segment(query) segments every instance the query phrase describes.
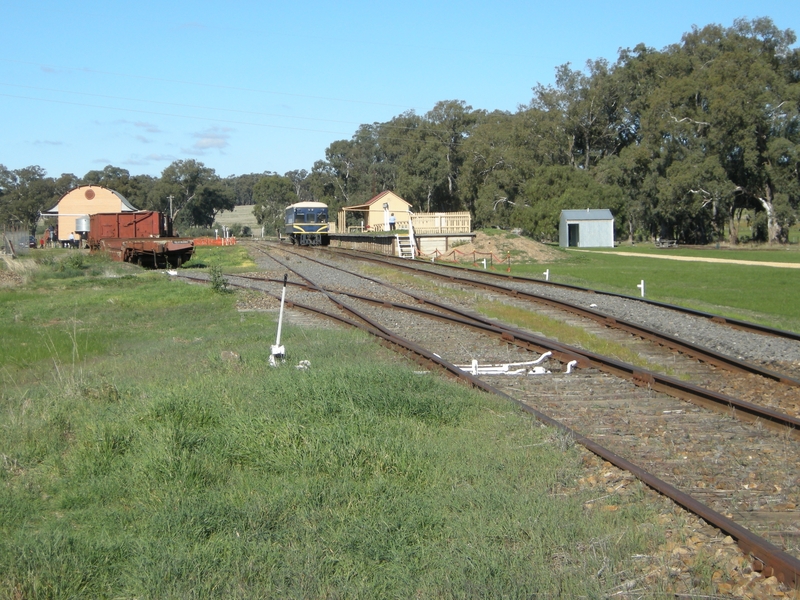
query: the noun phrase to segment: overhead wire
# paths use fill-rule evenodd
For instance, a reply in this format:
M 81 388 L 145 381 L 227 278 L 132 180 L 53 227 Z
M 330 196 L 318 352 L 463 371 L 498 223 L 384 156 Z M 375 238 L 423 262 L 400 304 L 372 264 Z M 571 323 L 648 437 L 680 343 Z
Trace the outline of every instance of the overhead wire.
M 359 126 L 364 124 L 353 121 L 348 121 L 320 118 L 299 116 L 226 108 L 178 103 L 144 99 L 90 93 L 39 87 L 4 82 L 0 82 L 0 86 L 4 86 L 41 91 L 90 97 L 169 106 L 243 114 L 248 115 L 314 121 Z M 95 108 L 106 108 L 110 110 L 134 110 L 115 107 L 102 107 L 65 101 L 9 95 L 0 93 L 0 96 L 14 97 L 58 103 L 62 103 Z M 389 128 L 400 129 L 414 129 L 409 127 L 395 126 L 389 126 Z M 151 113 L 162 116 L 179 116 L 177 115 L 164 115 L 160 113 Z M 187 115 L 182 115 L 186 118 L 201 118 Z M 321 131 L 325 133 L 338 133 L 340 132 Z M 273 127 L 270 125 L 261 124 L 266 127 Z M 146 113 L 150 111 L 140 111 Z
M 413 107 L 389 103 L 384 103 L 365 100 L 359 100 L 327 97 L 286 92 L 278 92 L 253 88 L 226 85 L 204 82 L 189 81 L 141 75 L 112 72 L 80 67 L 68 67 L 48 65 L 34 62 L 0 58 L 0 61 L 35 66 L 43 69 L 47 69 L 108 75 L 130 79 L 138 79 L 168 83 L 176 83 L 182 85 L 188 85 L 211 88 L 250 92 L 265 94 L 318 100 L 401 108 L 409 111 Z
M 202 116 L 78 102 L 61 99 L 46 98 L 13 94 L 0 93 L 0 97 L 114 111 L 173 118 L 177 118 L 224 124 L 337 135 L 349 139 L 355 138 L 358 131 L 363 127 L 377 126 L 384 130 L 411 131 L 424 132 L 430 128 L 421 123 L 417 126 L 393 125 L 389 122 L 360 123 L 325 118 L 297 116 L 181 103 L 72 91 L 10 83 L 0 82 L 0 86 L 21 88 L 59 94 L 67 94 L 127 102 L 136 102 L 181 108 L 224 112 L 273 118 L 301 120 L 355 126 L 356 132 L 349 132 L 240 120 L 210 116 Z M 45 69 L 79 72 L 172 83 L 176 84 L 310 99 L 389 107 L 403 108 L 415 115 L 414 110 L 402 105 L 386 103 L 308 95 L 210 83 L 180 80 L 112 72 L 85 68 L 61 67 L 33 62 L 0 58 L 0 61 L 35 66 Z M 382 136 L 386 141 L 402 140 L 401 134 L 396 136 Z

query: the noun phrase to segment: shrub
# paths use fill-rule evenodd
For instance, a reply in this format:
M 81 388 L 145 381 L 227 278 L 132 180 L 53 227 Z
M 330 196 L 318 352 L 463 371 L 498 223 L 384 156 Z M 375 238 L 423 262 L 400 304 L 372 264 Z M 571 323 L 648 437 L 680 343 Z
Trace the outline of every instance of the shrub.
M 212 290 L 217 293 L 231 293 L 232 290 L 228 287 L 228 283 L 222 272 L 222 268 L 217 265 L 212 265 L 210 268 L 210 278 Z

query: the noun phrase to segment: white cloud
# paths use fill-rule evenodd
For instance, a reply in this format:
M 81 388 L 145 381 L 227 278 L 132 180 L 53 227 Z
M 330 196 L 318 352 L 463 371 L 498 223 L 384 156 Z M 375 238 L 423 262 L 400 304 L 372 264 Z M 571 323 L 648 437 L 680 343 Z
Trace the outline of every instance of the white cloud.
M 172 163 L 177 158 L 171 155 L 153 153 L 144 156 L 134 155 L 127 159 L 124 164 L 134 166 L 150 166 L 154 164 Z
M 163 131 L 156 125 L 151 123 L 143 122 L 135 122 L 134 125 L 136 127 L 144 130 L 149 133 L 160 133 Z
M 222 150 L 229 146 L 230 128 L 213 127 L 204 131 L 193 134 L 193 136 L 196 140 L 188 152 L 197 155 L 203 155 L 208 151 L 213 149 Z

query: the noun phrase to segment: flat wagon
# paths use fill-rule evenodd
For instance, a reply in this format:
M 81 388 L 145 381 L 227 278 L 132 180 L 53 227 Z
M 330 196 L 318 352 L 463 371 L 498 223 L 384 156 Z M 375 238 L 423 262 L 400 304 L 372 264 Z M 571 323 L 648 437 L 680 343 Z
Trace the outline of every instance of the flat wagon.
M 139 211 L 122 213 L 100 213 L 91 215 L 88 242 L 90 250 L 107 252 L 112 259 L 154 268 L 178 267 L 192 258 L 194 250 L 194 241 L 190 238 L 180 238 L 173 235 L 172 221 L 168 216 L 156 211 Z

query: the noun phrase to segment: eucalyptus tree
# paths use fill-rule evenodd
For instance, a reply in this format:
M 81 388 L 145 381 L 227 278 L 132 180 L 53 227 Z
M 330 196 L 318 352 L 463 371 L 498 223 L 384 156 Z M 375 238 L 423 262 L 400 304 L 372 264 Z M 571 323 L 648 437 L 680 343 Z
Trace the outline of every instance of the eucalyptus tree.
M 614 213 L 617 219 L 625 222 L 624 231 L 631 242 L 644 240 L 659 234 L 654 213 L 657 202 L 659 175 L 653 168 L 654 156 L 650 149 L 643 144 L 633 144 L 621 150 L 619 154 L 608 157 L 602 161 L 594 171 L 594 176 L 598 182 L 615 186 L 621 190 L 623 200 L 618 213 Z
M 297 191 L 290 177 L 274 174 L 262 177 L 253 187 L 253 197 L 254 205 L 253 212 L 259 224 L 264 226 L 267 231 L 274 231 L 280 229 L 283 222 L 284 208 L 298 201 Z
M 546 134 L 541 124 L 550 115 L 534 109 L 522 109 L 515 114 L 499 111 L 492 112 L 485 116 L 464 144 L 465 160 L 459 180 L 461 195 L 467 206 L 473 212 L 477 226 L 507 226 L 513 207 L 532 201 L 525 194 L 525 184 L 542 165 L 552 164 L 554 147 L 543 141 Z
M 224 186 L 214 170 L 195 160 L 177 160 L 164 169 L 160 179 L 149 193 L 148 202 L 150 208 L 167 212 L 180 224 L 209 226 L 220 211 L 233 209 L 235 205 L 233 195 Z
M 394 189 L 397 184 L 398 162 L 390 156 L 392 139 L 386 136 L 386 126 L 377 123 L 370 125 L 361 125 L 350 140 L 338 140 L 329 145 L 325 154 L 325 160 L 316 162 L 311 173 L 301 178 L 292 178 L 297 183 L 303 182 L 299 189 L 321 201 L 326 202 L 333 211 L 343 206 L 361 204 L 383 191 Z
M 753 198 L 762 206 L 767 215 L 769 241 L 787 241 L 789 228 L 794 222 L 800 196 L 797 145 L 800 141 L 800 69 L 796 68 L 800 60 L 800 50 L 789 48 L 797 40 L 793 31 L 779 31 L 769 19 L 758 19 L 750 22 L 738 21 L 729 33 L 736 43 L 735 57 L 726 68 L 712 69 L 712 74 L 716 79 L 714 89 L 716 97 L 728 103 L 728 110 L 735 113 L 739 125 L 733 132 L 715 129 L 713 138 L 728 157 L 724 165 L 736 187 L 737 195 Z M 733 87 L 726 77 L 734 72 L 740 73 L 740 78 Z M 793 62 L 794 68 L 785 68 Z
M 51 208 L 58 198 L 54 179 L 46 177 L 46 170 L 36 165 L 14 170 L 10 170 L 0 164 L 0 219 L 5 225 L 15 229 L 22 228 L 28 231 L 30 235 L 35 235 L 36 226 L 41 212 Z
M 99 185 L 117 192 L 126 198 L 134 207 L 141 208 L 148 206 L 148 196 L 156 181 L 153 177 L 146 175 L 130 175 L 129 171 L 124 168 L 108 165 L 101 170 L 93 170 L 86 173 L 80 180 L 79 185 Z
M 542 241 L 552 241 L 558 238 L 559 221 L 561 210 L 583 208 L 609 208 L 614 215 L 619 215 L 624 201 L 622 190 L 617 186 L 600 183 L 586 170 L 564 165 L 554 165 L 539 168 L 531 179 L 525 183 L 524 196 L 529 200 L 525 203 L 517 203 L 512 210 L 510 224 L 523 230 L 528 234 Z M 619 230 L 625 227 L 624 219 L 615 219 L 615 227 Z
M 767 240 L 780 241 L 794 218 L 794 211 L 800 198 L 794 149 L 800 138 L 798 71 L 786 67 L 797 62 L 797 51 L 790 48 L 797 38 L 791 30 L 779 31 L 768 18 L 751 21 L 737 20 L 731 28 L 712 25 L 685 34 L 681 43 L 667 48 L 660 66 L 660 84 L 649 94 L 647 110 L 642 113 L 643 142 L 651 147 L 659 174 L 669 184 L 660 197 L 659 216 L 671 215 L 676 226 L 681 220 L 681 208 L 698 202 L 712 207 L 712 214 L 705 218 L 713 221 L 713 211 L 725 213 L 732 224 L 737 209 L 764 210 L 767 220 Z M 692 218 L 703 218 L 703 213 L 697 212 Z
M 441 195 L 440 190 L 446 181 L 448 170 L 446 159 L 440 150 L 438 139 L 430 134 L 427 121 L 412 111 L 408 111 L 394 118 L 380 128 L 380 141 L 387 159 L 396 165 L 396 170 L 394 191 L 411 204 L 415 210 L 431 212 L 432 204 L 435 210 L 437 198 Z
M 290 180 L 293 186 L 298 201 L 308 201 L 313 200 L 313 194 L 311 187 L 310 173 L 304 169 L 287 171 L 284 176 Z
M 127 197 L 126 191 L 130 178 L 130 172 L 124 168 L 108 165 L 101 170 L 92 170 L 88 172 L 82 177 L 82 185 L 95 185 L 102 186 L 117 192 Z
M 550 135 L 555 145 L 566 150 L 566 157 L 572 167 L 590 169 L 606 156 L 618 153 L 620 149 L 633 140 L 633 135 L 622 118 L 619 90 L 612 75 L 612 70 L 604 58 L 586 62 L 586 72 L 572 69 L 569 63 L 560 66 L 556 69 L 555 86 L 538 84 L 533 88 L 534 96 L 528 107 L 548 113 L 551 117 Z
M 357 194 L 360 188 L 360 179 L 363 175 L 358 169 L 356 142 L 349 140 L 337 140 L 330 144 L 325 150 L 325 160 L 316 162 L 312 170 L 316 175 L 317 193 L 321 195 L 318 199 L 330 205 L 341 206 L 354 203 Z
M 61 197 L 73 189 L 81 185 L 81 179 L 71 173 L 64 173 L 54 180 L 54 191 L 57 198 Z
M 424 117 L 425 123 L 424 133 L 425 139 L 434 142 L 429 151 L 438 155 L 438 160 L 432 160 L 432 156 L 427 157 L 429 164 L 436 164 L 435 174 L 443 179 L 435 182 L 434 190 L 431 196 L 432 210 L 455 210 L 463 207 L 458 194 L 458 177 L 465 158 L 462 147 L 484 115 L 485 111 L 475 111 L 462 100 L 439 101 Z
M 262 173 L 254 173 L 229 176 L 221 180 L 222 184 L 229 190 L 234 199 L 234 205 L 251 205 L 254 203 L 253 198 L 253 189 L 257 182 L 265 176 L 272 175 L 271 171 Z

